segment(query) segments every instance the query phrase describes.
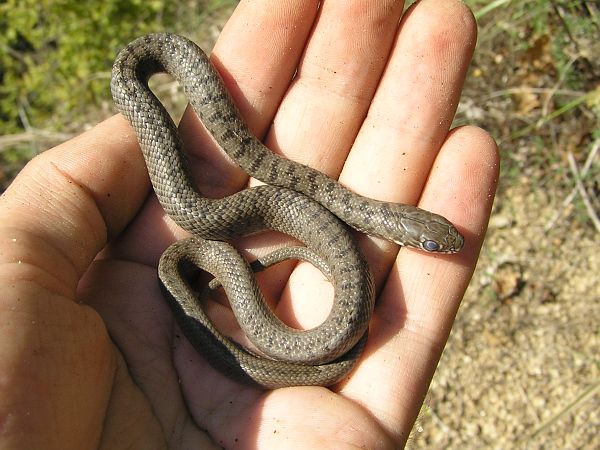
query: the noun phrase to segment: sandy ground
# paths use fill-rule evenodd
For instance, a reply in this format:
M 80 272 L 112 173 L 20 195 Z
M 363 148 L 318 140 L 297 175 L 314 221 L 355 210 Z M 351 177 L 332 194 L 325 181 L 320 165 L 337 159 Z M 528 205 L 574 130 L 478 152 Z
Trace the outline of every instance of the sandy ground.
M 600 449 L 600 293 L 600 237 L 591 226 L 582 228 L 580 221 L 573 220 L 575 212 L 572 207 L 567 207 L 549 231 L 545 230 L 561 207 L 539 191 L 533 193 L 525 183 L 500 192 L 496 204 L 503 206 L 493 213 L 486 242 L 475 274 L 457 316 L 455 324 L 408 447 L 434 449 L 525 448 Z

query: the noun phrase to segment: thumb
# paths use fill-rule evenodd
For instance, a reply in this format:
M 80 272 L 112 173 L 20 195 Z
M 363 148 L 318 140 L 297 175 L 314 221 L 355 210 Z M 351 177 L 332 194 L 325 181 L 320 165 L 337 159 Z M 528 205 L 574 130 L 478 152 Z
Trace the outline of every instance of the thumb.
M 0 283 L 3 287 L 0 303 L 0 414 L 1 420 L 0 447 L 23 448 L 93 448 L 97 444 L 113 382 L 116 365 L 115 353 L 101 318 L 93 309 L 75 302 L 78 281 L 96 255 L 111 237 L 119 233 L 137 212 L 149 188 L 143 161 L 132 132 L 121 116 L 115 116 L 80 136 L 38 156 L 27 165 L 0 199 Z

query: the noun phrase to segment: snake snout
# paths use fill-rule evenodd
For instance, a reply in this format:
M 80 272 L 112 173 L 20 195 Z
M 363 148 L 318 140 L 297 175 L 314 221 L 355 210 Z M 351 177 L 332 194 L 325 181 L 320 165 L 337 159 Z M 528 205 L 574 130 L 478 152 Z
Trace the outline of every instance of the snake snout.
M 457 231 L 455 227 L 451 225 L 449 229 L 443 246 L 443 250 L 438 250 L 438 252 L 447 253 L 455 253 L 460 252 L 464 244 L 464 239 L 462 235 Z
M 462 248 L 464 244 L 464 238 L 458 231 L 453 224 L 443 217 L 438 215 L 433 215 L 434 220 L 430 220 L 427 224 L 421 231 L 419 238 L 419 243 L 418 247 L 427 252 L 436 253 L 441 253 L 450 254 L 459 252 Z

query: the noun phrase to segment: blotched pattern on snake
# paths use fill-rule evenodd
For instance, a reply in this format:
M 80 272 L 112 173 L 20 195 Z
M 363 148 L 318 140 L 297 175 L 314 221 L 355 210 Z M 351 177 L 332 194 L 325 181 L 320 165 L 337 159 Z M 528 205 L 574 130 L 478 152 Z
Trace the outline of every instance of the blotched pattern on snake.
M 187 338 L 212 365 L 231 376 L 269 388 L 297 385 L 330 385 L 338 381 L 352 369 L 365 344 L 369 322 L 374 306 L 374 287 L 370 271 L 343 222 L 360 231 L 430 252 L 454 253 L 461 249 L 464 240 L 451 223 L 441 216 L 407 205 L 388 203 L 366 198 L 350 191 L 334 180 L 315 170 L 273 154 L 251 133 L 241 119 L 220 77 L 202 50 L 185 38 L 170 34 L 153 34 L 135 40 L 121 51 L 114 64 L 111 85 L 114 102 L 136 131 L 154 190 L 161 204 L 170 217 L 194 237 L 173 244 L 163 255 L 159 264 L 160 282 L 176 319 Z M 263 300 L 249 264 L 225 241 L 264 230 L 277 230 L 299 239 L 306 247 L 287 250 L 267 261 L 267 265 L 289 257 L 308 260 L 323 271 L 335 287 L 333 307 L 327 319 L 314 329 L 302 331 L 288 327 L 276 317 Z M 179 81 L 199 118 L 227 154 L 252 176 L 266 183 L 218 200 L 203 197 L 195 187 L 176 127 L 166 110 L 148 88 L 148 79 L 157 72 L 168 72 Z M 210 272 L 223 286 L 242 329 L 264 357 L 235 343 L 216 330 L 185 277 L 194 266 Z

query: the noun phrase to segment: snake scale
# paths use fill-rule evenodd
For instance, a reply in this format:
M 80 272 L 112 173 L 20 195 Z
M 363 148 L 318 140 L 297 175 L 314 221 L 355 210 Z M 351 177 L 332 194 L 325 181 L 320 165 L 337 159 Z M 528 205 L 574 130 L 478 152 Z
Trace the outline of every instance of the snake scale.
M 128 120 L 137 134 L 154 190 L 163 208 L 174 221 L 194 236 L 172 244 L 162 256 L 158 268 L 160 284 L 176 320 L 190 343 L 216 368 L 232 377 L 270 388 L 298 385 L 330 385 L 339 381 L 353 368 L 366 342 L 369 321 L 374 307 L 374 289 L 372 276 L 345 223 L 360 231 L 431 252 L 453 253 L 461 249 L 464 240 L 451 223 L 441 216 L 408 205 L 388 203 L 366 198 L 350 191 L 334 180 L 311 168 L 277 156 L 268 150 L 246 127 L 220 77 L 202 50 L 186 38 L 171 34 L 153 34 L 136 39 L 120 52 L 113 66 L 111 88 L 116 107 Z M 282 323 L 266 304 L 255 281 L 252 267 L 225 241 L 264 230 L 277 230 L 299 239 L 306 247 L 285 249 L 265 260 L 267 266 L 289 257 L 311 261 L 331 280 L 335 291 L 331 312 L 322 324 L 310 330 L 296 330 Z M 195 112 L 221 148 L 249 174 L 267 184 L 243 190 L 223 199 L 206 199 L 196 189 L 176 126 L 165 109 L 148 87 L 148 78 L 159 72 L 168 72 L 181 84 Z M 249 350 L 223 335 L 214 327 L 201 305 L 198 294 L 187 279 L 196 267 L 211 273 L 223 287 L 242 329 L 258 351 Z

